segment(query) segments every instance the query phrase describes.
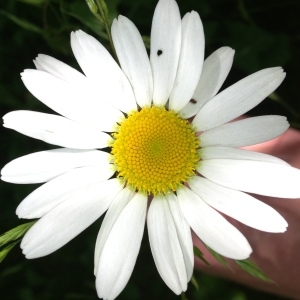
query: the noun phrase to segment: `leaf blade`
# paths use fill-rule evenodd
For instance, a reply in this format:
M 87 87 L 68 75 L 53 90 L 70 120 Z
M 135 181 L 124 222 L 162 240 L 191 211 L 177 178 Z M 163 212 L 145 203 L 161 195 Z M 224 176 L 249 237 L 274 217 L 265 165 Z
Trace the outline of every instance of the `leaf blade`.
M 23 237 L 25 234 L 36 221 L 32 221 L 32 222 L 25 223 L 18 226 L 0 235 L 0 247 L 2 247 L 7 244 Z
M 263 273 L 261 269 L 253 262 L 247 259 L 245 260 L 235 260 L 235 263 L 247 273 L 252 276 L 258 279 L 268 282 L 273 282 L 267 275 Z

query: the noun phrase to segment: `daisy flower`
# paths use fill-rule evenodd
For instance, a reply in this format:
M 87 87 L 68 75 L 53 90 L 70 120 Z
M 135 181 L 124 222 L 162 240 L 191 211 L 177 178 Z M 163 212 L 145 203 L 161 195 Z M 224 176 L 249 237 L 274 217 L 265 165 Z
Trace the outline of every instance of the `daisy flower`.
M 239 149 L 239 147 L 261 143 L 277 137 L 289 128 L 286 118 L 281 116 L 261 116 L 230 122 L 256 106 L 280 85 L 286 75 L 280 67 L 266 69 L 256 72 L 217 94 L 231 68 L 234 52 L 229 46 L 218 49 L 204 61 L 204 35 L 199 13 L 192 11 L 182 18 L 175 0 L 159 0 L 154 13 L 151 34 L 151 50 L 149 59 L 139 31 L 129 19 L 120 15 L 112 24 L 112 36 L 120 67 L 108 52 L 96 39 L 80 30 L 71 33 L 71 48 L 83 74 L 51 56 L 39 55 L 34 62 L 37 69 L 26 69 L 21 76 L 27 89 L 39 100 L 58 114 L 49 114 L 31 111 L 14 111 L 4 115 L 4 126 L 62 148 L 30 154 L 13 160 L 2 169 L 2 180 L 18 184 L 44 183 L 23 200 L 16 211 L 19 218 L 39 219 L 24 236 L 20 247 L 28 259 L 49 255 L 67 243 L 107 211 L 96 241 L 95 254 L 95 272 L 98 297 L 105 299 L 115 299 L 126 285 L 132 273 L 139 251 L 146 220 L 151 249 L 158 272 L 169 288 L 177 294 L 185 291 L 192 275 L 194 262 L 191 229 L 208 246 L 223 256 L 239 260 L 248 258 L 252 250 L 244 235 L 222 216 L 223 213 L 251 227 L 268 232 L 285 232 L 287 222 L 272 208 L 247 193 L 294 199 L 300 196 L 298 185 L 300 172 L 280 159 L 267 155 Z

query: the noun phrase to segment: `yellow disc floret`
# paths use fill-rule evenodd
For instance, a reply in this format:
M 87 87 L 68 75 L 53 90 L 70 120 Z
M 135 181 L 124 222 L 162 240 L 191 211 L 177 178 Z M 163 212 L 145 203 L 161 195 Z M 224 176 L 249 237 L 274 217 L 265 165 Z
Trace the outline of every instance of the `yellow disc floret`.
M 114 139 L 112 146 L 113 162 L 117 172 L 117 176 L 126 182 L 126 184 L 139 192 L 155 195 L 160 194 L 165 194 L 175 190 L 195 174 L 196 165 L 199 160 L 199 156 L 197 152 L 199 145 L 199 140 L 196 136 L 195 131 L 191 126 L 187 120 L 181 119 L 179 115 L 173 111 L 169 111 L 162 107 L 157 107 L 153 106 L 144 108 L 140 111 L 135 111 L 130 114 L 122 121 L 113 135 Z

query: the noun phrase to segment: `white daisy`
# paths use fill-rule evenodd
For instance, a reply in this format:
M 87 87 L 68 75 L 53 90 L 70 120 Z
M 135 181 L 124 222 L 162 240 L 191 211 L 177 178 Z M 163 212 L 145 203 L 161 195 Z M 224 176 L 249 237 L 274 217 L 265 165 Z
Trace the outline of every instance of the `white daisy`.
M 44 183 L 21 202 L 17 209 L 19 218 L 40 218 L 23 237 L 21 247 L 27 258 L 37 258 L 54 252 L 75 237 L 107 211 L 97 238 L 95 253 L 95 271 L 98 296 L 104 299 L 115 299 L 126 285 L 134 268 L 141 242 L 146 218 L 151 248 L 158 271 L 169 288 L 178 294 L 186 290 L 193 271 L 193 253 L 191 230 L 206 244 L 220 254 L 233 259 L 247 259 L 252 250 L 245 237 L 218 212 L 223 213 L 251 227 L 268 232 L 285 232 L 287 222 L 272 208 L 244 192 L 287 198 L 300 197 L 299 185 L 300 171 L 277 158 L 236 148 L 270 140 L 282 134 L 289 126 L 284 116 L 260 116 L 227 123 L 245 113 L 258 104 L 281 84 L 285 76 L 281 68 L 264 69 L 245 78 L 216 95 L 228 74 L 232 64 L 234 52 L 229 46 L 218 49 L 204 61 L 204 37 L 202 24 L 199 15 L 193 11 L 182 18 L 175 0 L 160 0 L 155 10 L 152 26 L 150 61 L 139 32 L 130 20 L 120 15 L 112 24 L 112 36 L 121 69 L 98 40 L 81 31 L 71 33 L 71 48 L 84 74 L 49 56 L 39 55 L 34 62 L 37 69 L 22 72 L 23 83 L 35 97 L 60 115 L 48 114 L 30 111 L 13 111 L 4 116 L 4 126 L 29 136 L 64 148 L 30 154 L 13 160 L 2 169 L 2 180 L 18 184 Z M 186 119 L 194 117 L 191 125 Z M 153 198 L 147 211 L 149 197 Z M 109 151 L 100 150 L 108 147 Z

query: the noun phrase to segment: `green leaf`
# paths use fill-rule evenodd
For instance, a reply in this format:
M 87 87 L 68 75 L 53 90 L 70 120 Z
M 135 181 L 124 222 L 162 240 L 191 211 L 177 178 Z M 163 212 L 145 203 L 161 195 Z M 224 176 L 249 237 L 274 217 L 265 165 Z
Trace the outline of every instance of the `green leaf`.
M 209 266 L 210 265 L 206 259 L 205 259 L 203 254 L 199 248 L 195 246 L 193 247 L 194 253 L 194 255 L 204 262 L 205 264 Z
M 245 260 L 234 260 L 236 264 L 240 267 L 246 272 L 252 276 L 261 280 L 269 282 L 273 282 L 268 276 L 263 273 L 257 265 L 251 261 L 247 259 Z
M 226 266 L 228 266 L 228 263 L 223 256 L 216 252 L 212 249 L 206 245 L 206 246 L 208 250 L 214 257 L 217 261 Z
M 194 286 L 197 291 L 199 290 L 199 285 L 194 275 L 191 277 L 191 282 L 193 286 Z
M 36 221 L 31 221 L 33 222 L 26 223 L 18 226 L 6 232 L 0 236 L 0 247 L 1 247 L 20 238 L 24 236 L 25 234 Z
M 7 12 L 2 10 L 0 10 L 0 14 L 4 15 L 5 16 L 15 23 L 21 27 L 26 30 L 35 32 L 41 34 L 43 34 L 43 29 L 42 31 L 39 27 L 32 23 L 24 19 L 18 18 L 18 17 Z
M 13 248 L 15 245 L 19 243 L 19 242 L 20 241 L 16 242 L 10 244 L 4 248 L 0 251 L 0 263 L 2 262 L 7 255 Z

